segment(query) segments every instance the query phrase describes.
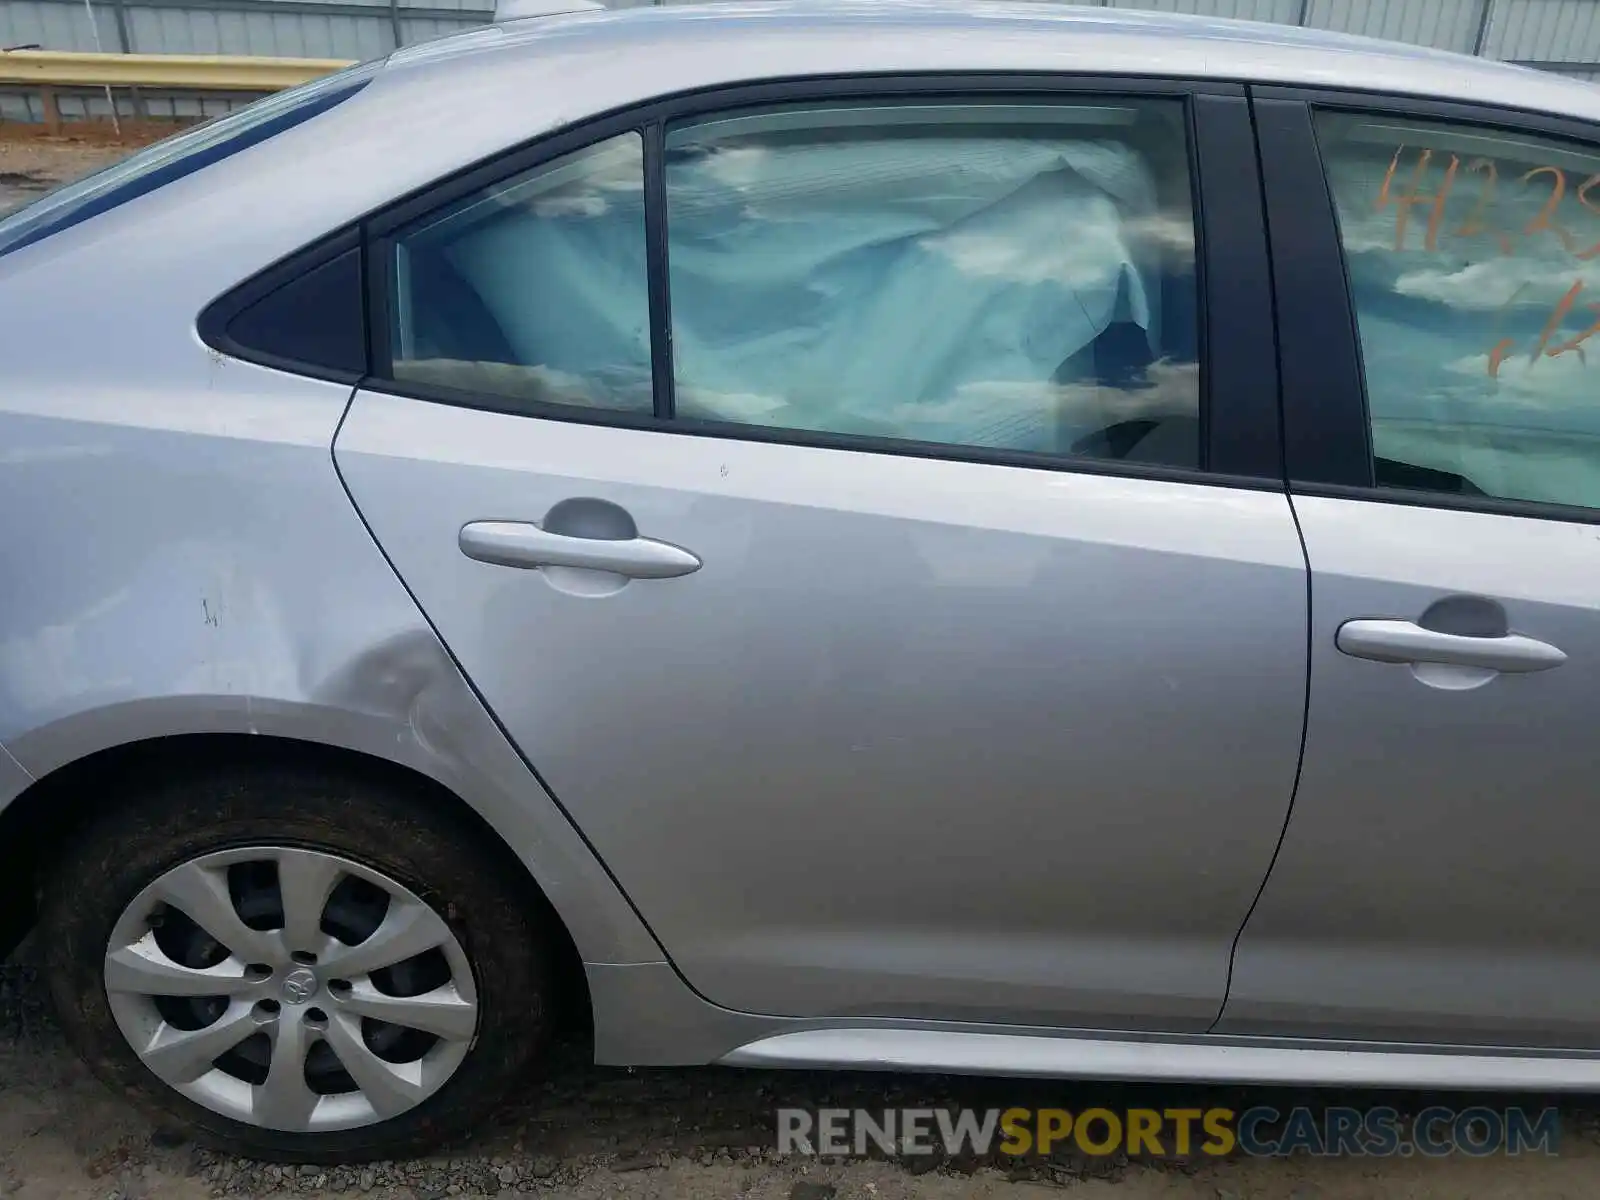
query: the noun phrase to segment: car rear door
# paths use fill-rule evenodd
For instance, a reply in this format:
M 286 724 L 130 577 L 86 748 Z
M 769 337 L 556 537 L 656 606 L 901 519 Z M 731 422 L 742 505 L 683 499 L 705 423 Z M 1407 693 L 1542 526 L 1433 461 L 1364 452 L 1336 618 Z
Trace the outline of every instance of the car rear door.
M 632 900 L 690 984 L 718 1004 L 764 1013 L 940 1017 L 1110 1028 L 1204 1030 L 1222 1006 L 1231 944 L 1265 873 L 1289 804 L 1303 721 L 1306 621 L 1304 560 L 1281 480 L 1270 300 L 1252 134 L 1242 89 L 1141 80 L 849 80 L 699 95 L 568 132 L 444 186 L 374 223 L 370 247 L 379 377 L 359 390 L 337 440 L 336 461 L 366 521 L 469 677 Z
M 1256 107 L 1278 285 L 1289 471 L 1312 579 L 1311 689 L 1304 765 L 1282 850 L 1240 942 L 1222 1031 L 1451 1043 L 1581 1046 L 1600 1044 L 1600 892 L 1592 849 L 1600 839 L 1591 712 L 1600 688 L 1600 372 L 1588 356 L 1600 306 L 1597 131 L 1566 121 L 1389 98 L 1260 92 Z

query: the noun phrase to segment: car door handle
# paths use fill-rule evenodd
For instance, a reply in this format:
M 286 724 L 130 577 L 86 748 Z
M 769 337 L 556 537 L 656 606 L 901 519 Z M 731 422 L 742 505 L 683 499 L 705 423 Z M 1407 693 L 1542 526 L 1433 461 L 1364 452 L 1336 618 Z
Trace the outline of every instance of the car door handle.
M 1464 636 L 1431 630 L 1410 621 L 1390 619 L 1359 619 L 1345 622 L 1336 633 L 1336 646 L 1340 651 L 1356 657 L 1391 663 L 1427 663 L 1474 667 L 1504 673 L 1533 672 L 1557 667 L 1567 660 L 1566 653 L 1553 645 L 1517 634 L 1489 637 Z
M 477 521 L 461 527 L 458 543 L 462 552 L 473 559 L 492 564 L 526 569 L 551 566 L 598 570 L 636 579 L 660 579 L 682 576 L 698 570 L 703 565 L 697 556 L 679 547 L 646 538 L 611 539 L 573 536 L 550 532 L 531 522 Z

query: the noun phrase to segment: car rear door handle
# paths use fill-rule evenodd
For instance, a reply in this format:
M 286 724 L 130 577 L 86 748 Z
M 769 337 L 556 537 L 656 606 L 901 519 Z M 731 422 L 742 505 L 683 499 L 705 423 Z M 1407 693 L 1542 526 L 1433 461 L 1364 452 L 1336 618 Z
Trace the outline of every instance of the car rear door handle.
M 1554 645 L 1516 634 L 1488 637 L 1467 636 L 1430 630 L 1411 621 L 1390 619 L 1359 619 L 1345 622 L 1336 633 L 1336 647 L 1351 656 L 1390 663 L 1437 664 L 1472 667 L 1504 673 L 1534 672 L 1557 667 L 1566 661 L 1567 655 Z
M 566 567 L 603 571 L 635 579 L 658 579 L 682 576 L 700 569 L 702 560 L 690 552 L 670 544 L 641 537 L 614 539 L 574 536 L 550 532 L 533 523 L 497 521 L 470 522 L 461 529 L 458 540 L 461 552 L 478 561 L 517 568 Z

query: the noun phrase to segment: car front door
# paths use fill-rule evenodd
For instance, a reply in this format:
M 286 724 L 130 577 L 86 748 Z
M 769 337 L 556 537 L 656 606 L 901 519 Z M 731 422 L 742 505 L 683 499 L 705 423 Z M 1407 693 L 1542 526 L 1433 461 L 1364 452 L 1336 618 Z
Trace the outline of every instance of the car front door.
M 375 535 L 490 707 L 632 899 L 688 982 L 718 1004 L 763 1013 L 908 1016 L 1114 1028 L 1204 1030 L 1223 1003 L 1231 943 L 1263 878 L 1289 805 L 1303 722 L 1306 620 L 1304 559 L 1281 482 L 1268 279 L 1248 109 L 1239 89 L 1029 79 L 968 96 L 912 81 L 830 82 L 813 97 L 755 89 L 677 102 L 561 136 L 411 203 L 373 227 L 380 380 L 359 390 L 336 443 L 337 464 Z
M 1282 850 L 1241 941 L 1221 1031 L 1445 1043 L 1588 1047 L 1600 1045 L 1600 890 L 1593 856 L 1600 834 L 1593 709 L 1600 687 L 1600 374 L 1588 356 L 1600 306 L 1599 138 L 1570 124 L 1449 106 L 1263 94 L 1256 104 L 1282 319 L 1286 432 L 1294 500 L 1312 574 L 1312 668 L 1304 765 Z

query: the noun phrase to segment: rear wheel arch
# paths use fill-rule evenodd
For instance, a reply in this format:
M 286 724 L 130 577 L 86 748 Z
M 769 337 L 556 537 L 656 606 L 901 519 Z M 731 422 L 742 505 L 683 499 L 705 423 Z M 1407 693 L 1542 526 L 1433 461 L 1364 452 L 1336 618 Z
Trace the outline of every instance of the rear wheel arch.
M 518 888 L 533 915 L 550 931 L 564 1022 L 587 1025 L 588 999 L 582 963 L 568 928 L 538 882 L 500 834 L 471 805 L 438 780 L 411 767 L 347 747 L 264 734 L 201 733 L 155 737 L 107 747 L 60 766 L 37 779 L 0 812 L 0 956 L 12 950 L 30 930 L 37 915 L 38 898 L 49 871 L 60 862 L 73 834 L 117 806 L 119 795 L 142 780 L 202 775 L 210 776 L 291 767 L 350 777 L 424 798 L 463 840 L 490 859 Z

